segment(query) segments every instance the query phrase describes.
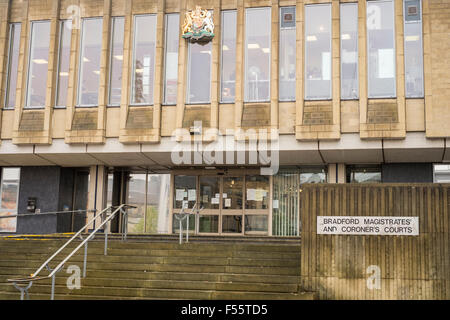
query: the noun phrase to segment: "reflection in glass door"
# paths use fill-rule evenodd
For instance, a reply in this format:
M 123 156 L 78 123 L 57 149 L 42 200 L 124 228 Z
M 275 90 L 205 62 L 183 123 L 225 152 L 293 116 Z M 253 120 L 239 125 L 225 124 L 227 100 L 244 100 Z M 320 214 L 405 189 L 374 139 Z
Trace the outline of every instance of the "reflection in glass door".
M 221 194 L 220 193 L 220 178 L 215 176 L 202 176 L 199 178 L 200 192 L 200 207 L 203 208 L 198 218 L 198 233 L 218 233 L 219 227 L 220 203 Z
M 244 177 L 223 177 L 223 192 L 222 207 L 223 205 L 221 220 L 221 232 L 224 234 L 242 234 L 243 206 L 243 195 Z
M 174 177 L 173 209 L 172 226 L 172 233 L 179 233 L 179 220 L 176 218 L 180 218 L 179 214 L 181 213 L 182 209 L 184 209 L 184 212 L 190 212 L 193 208 L 198 199 L 197 198 L 197 176 L 191 176 L 179 175 Z M 195 232 L 196 228 L 196 224 L 195 219 L 189 218 L 182 221 L 182 226 L 183 230 L 189 229 L 190 232 Z
M 168 233 L 169 211 L 169 201 L 170 179 L 170 175 L 166 174 L 132 173 L 129 175 L 128 190 L 128 199 L 127 203 L 138 208 L 128 210 L 128 232 L 140 234 L 140 233 L 155 234 Z
M 145 219 L 144 213 L 145 209 L 146 185 L 146 174 L 133 173 L 129 175 L 128 188 L 128 199 L 127 203 L 131 205 L 136 206 L 136 208 L 128 209 L 128 233 L 144 233 Z
M 245 225 L 245 234 L 266 234 L 268 231 L 268 225 L 270 184 L 270 180 L 268 176 L 246 176 L 246 180 L 245 183 L 246 187 Z

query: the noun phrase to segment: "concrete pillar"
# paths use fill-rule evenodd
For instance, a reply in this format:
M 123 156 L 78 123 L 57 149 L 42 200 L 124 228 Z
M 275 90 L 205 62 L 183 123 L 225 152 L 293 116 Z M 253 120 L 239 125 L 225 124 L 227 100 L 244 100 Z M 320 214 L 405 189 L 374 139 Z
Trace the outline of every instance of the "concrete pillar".
M 107 167 L 100 165 L 90 167 L 89 189 L 88 202 L 88 210 L 96 210 L 96 215 L 105 208 L 106 202 L 106 194 L 105 190 L 107 187 Z M 87 229 L 93 229 L 98 227 L 101 222 L 100 216 L 99 218 L 95 220 L 95 227 L 92 223 Z M 88 221 L 94 217 L 94 213 L 89 213 L 87 216 Z
M 333 183 L 333 184 L 337 183 L 342 184 L 342 183 L 346 183 L 346 168 L 345 164 L 340 163 L 338 164 L 329 164 L 328 167 L 328 183 Z
M 344 184 L 342 183 L 346 183 L 346 165 L 341 163 L 337 164 L 337 183 Z
M 328 169 L 327 182 L 330 183 L 336 183 L 337 179 L 337 165 L 335 164 L 328 164 Z

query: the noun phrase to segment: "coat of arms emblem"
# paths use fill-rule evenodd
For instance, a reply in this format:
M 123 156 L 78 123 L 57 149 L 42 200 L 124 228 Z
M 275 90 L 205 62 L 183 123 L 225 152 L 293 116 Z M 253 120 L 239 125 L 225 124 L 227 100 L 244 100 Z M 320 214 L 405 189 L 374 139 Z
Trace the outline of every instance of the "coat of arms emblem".
M 196 6 L 196 9 L 186 13 L 185 21 L 183 27 L 183 33 L 182 37 L 189 40 L 191 42 L 207 42 L 211 40 L 214 36 L 214 26 L 212 18 L 212 13 L 206 10 L 203 10 L 200 6 Z

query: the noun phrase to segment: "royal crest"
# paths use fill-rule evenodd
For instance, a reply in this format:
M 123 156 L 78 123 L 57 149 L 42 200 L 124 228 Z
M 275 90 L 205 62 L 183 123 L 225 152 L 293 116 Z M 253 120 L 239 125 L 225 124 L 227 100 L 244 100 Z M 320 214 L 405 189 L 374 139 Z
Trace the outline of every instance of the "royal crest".
M 203 10 L 200 6 L 196 6 L 196 9 L 186 13 L 185 21 L 183 27 L 183 33 L 182 37 L 189 40 L 191 42 L 207 42 L 211 40 L 214 36 L 214 26 L 212 18 L 212 13 L 206 10 Z

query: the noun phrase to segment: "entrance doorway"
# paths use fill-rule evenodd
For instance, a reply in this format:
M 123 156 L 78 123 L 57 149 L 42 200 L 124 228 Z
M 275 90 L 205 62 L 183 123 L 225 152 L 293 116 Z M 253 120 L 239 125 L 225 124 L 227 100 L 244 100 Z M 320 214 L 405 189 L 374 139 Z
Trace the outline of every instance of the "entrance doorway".
M 186 212 L 190 212 L 196 203 L 202 208 L 199 214 L 191 217 L 183 223 L 183 230 L 189 229 L 191 233 L 202 235 L 269 235 L 270 221 L 271 177 L 245 173 L 213 174 L 202 172 L 197 175 L 190 175 L 174 174 L 172 195 L 173 199 L 172 216 L 172 233 L 179 233 L 179 222 L 175 215 L 180 214 L 184 206 Z
M 128 219 L 128 223 L 127 227 L 128 233 L 139 234 L 165 234 L 169 233 L 168 221 L 169 215 L 169 206 L 170 174 L 155 174 L 151 173 L 147 170 L 131 170 L 128 168 L 116 168 L 108 174 L 106 202 L 106 206 L 118 206 L 125 203 L 136 207 L 127 209 Z M 119 215 L 111 222 L 111 232 L 119 232 L 123 229 L 121 215 Z

